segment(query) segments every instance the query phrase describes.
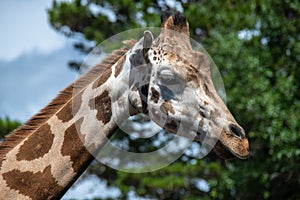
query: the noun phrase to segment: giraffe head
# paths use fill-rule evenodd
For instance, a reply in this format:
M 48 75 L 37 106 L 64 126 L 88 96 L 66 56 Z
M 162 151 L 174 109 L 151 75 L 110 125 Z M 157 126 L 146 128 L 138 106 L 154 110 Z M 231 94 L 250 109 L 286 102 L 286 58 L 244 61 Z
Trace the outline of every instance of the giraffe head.
M 216 142 L 210 142 L 217 154 L 226 159 L 235 158 L 246 158 L 249 154 L 249 145 L 243 129 L 236 121 L 222 100 L 217 93 L 211 78 L 210 65 L 209 57 L 205 54 L 192 49 L 189 36 L 189 25 L 184 16 L 179 13 L 174 14 L 166 13 L 161 16 L 162 23 L 161 32 L 155 40 L 150 31 L 144 31 L 144 37 L 133 47 L 129 61 L 131 66 L 129 82 L 130 87 L 130 91 L 128 99 L 132 109 L 131 115 L 141 112 L 146 114 L 159 125 L 168 131 L 193 138 L 202 142 L 207 137 Z

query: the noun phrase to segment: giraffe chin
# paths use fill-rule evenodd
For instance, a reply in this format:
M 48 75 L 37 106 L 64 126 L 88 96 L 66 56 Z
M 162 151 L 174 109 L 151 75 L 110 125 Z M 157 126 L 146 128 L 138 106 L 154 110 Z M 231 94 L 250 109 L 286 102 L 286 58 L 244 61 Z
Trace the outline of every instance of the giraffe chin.
M 238 155 L 232 152 L 224 145 L 219 141 L 215 144 L 214 150 L 219 157 L 226 160 L 232 160 L 237 158 L 242 159 L 246 159 L 248 156 L 249 155 L 245 156 Z

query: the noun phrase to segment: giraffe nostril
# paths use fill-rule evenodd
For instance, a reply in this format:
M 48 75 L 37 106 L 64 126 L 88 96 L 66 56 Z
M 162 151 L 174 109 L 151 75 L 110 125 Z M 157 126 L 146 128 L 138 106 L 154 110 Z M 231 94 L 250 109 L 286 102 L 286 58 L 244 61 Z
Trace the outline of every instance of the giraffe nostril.
M 243 129 L 236 125 L 232 124 L 231 124 L 229 128 L 230 128 L 231 133 L 238 137 L 242 139 L 245 138 L 244 132 Z

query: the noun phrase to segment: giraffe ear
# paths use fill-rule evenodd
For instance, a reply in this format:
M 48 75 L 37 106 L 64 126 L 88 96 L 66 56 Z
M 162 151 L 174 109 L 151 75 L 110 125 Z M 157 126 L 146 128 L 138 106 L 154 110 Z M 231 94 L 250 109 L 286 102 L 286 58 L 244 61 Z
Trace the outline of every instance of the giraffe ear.
M 147 52 L 148 52 L 151 46 L 154 39 L 153 35 L 150 31 L 147 30 L 145 31 L 144 32 L 143 48 L 143 56 L 145 57 Z
M 146 30 L 145 32 L 144 30 L 144 36 L 133 46 L 132 50 L 132 54 L 129 59 L 132 65 L 133 66 L 137 66 L 142 65 L 147 63 L 148 61 L 147 55 L 146 55 L 150 48 L 154 39 L 152 34 L 150 31 Z
M 174 14 L 174 29 L 175 31 L 183 33 L 187 35 L 188 36 L 190 36 L 189 28 L 189 24 L 188 21 L 187 21 L 185 16 L 179 12 L 176 12 L 175 16 Z
M 171 12 L 167 10 L 168 11 L 164 11 L 161 16 L 161 28 L 164 29 L 169 29 L 173 30 L 174 29 L 174 25 L 173 16 L 172 12 Z

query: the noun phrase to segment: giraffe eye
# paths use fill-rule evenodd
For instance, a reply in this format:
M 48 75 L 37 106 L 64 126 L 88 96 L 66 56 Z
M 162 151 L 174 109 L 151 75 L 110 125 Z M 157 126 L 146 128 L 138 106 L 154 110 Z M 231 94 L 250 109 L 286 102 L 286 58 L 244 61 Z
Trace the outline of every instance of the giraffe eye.
M 173 71 L 168 69 L 162 69 L 158 74 L 159 80 L 159 84 L 163 85 L 169 88 L 172 88 L 172 90 L 181 90 L 182 87 L 183 89 L 185 85 L 185 81 L 177 74 Z
M 160 70 L 159 76 L 164 82 L 168 82 L 174 80 L 175 78 L 175 77 L 172 71 L 168 70 L 162 70 L 161 72 Z
M 165 69 L 160 70 L 157 75 L 158 75 L 158 84 L 160 88 L 163 100 L 164 99 L 177 99 L 180 97 L 176 95 L 180 95 L 183 93 L 184 89 L 186 86 L 185 81 L 180 75 L 173 71 L 167 68 L 163 68 Z

